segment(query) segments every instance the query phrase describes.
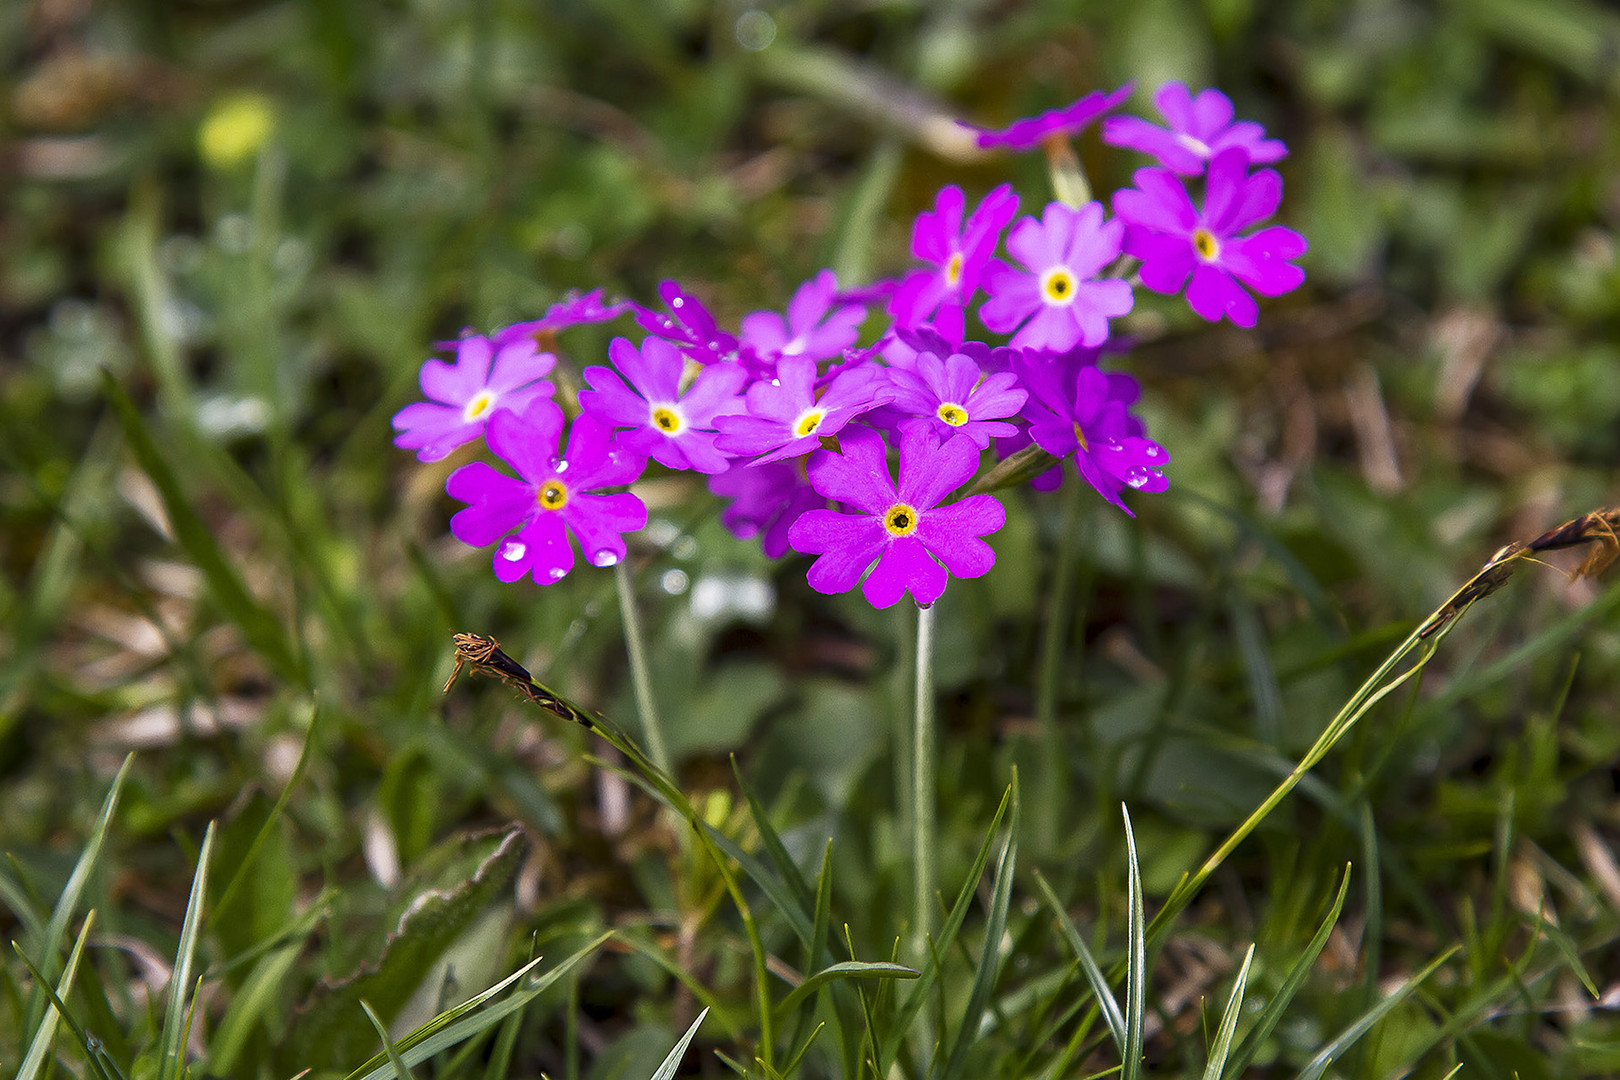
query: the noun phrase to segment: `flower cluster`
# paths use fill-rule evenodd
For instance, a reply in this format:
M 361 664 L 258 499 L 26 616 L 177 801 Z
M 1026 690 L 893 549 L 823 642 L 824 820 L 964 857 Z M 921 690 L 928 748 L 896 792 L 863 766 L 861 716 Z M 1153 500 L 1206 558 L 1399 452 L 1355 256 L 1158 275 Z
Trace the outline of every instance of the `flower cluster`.
M 454 536 L 472 546 L 492 546 L 495 576 L 550 584 L 573 568 L 575 544 L 593 566 L 612 565 L 626 556 L 624 534 L 646 525 L 647 508 L 630 489 L 649 463 L 705 475 L 727 527 L 740 538 L 759 537 L 766 555 L 813 554 L 808 583 L 828 594 L 860 588 L 868 601 L 884 608 L 907 594 L 924 607 L 938 599 L 950 578 L 987 574 L 996 556 L 985 539 L 1004 523 L 1004 508 L 992 494 L 963 494 L 986 458 L 1035 447 L 1049 466 L 1032 484 L 1046 491 L 1074 475 L 1128 515 L 1127 493 L 1164 491 L 1169 456 L 1133 409 L 1142 391 L 1135 377 L 1112 368 L 1112 357 L 1128 349 L 1115 324 L 1136 305 L 1135 285 L 1184 298 L 1198 317 L 1252 327 L 1259 313 L 1254 294 L 1274 296 L 1299 286 L 1304 238 L 1281 225 L 1263 226 L 1281 202 L 1281 176 L 1269 167 L 1287 151 L 1254 123 L 1237 121 L 1225 95 L 1172 83 L 1153 96 L 1167 127 L 1114 112 L 1132 92 L 1129 85 L 978 136 L 984 148 L 1053 149 L 1099 119 L 1103 141 L 1155 158 L 1107 202 L 1049 203 L 1024 217 L 1010 184 L 994 188 L 972 207 L 962 189 L 947 185 L 914 223 L 911 247 L 917 266 L 893 279 L 846 291 L 827 269 L 802 284 L 782 312 L 754 311 L 728 331 L 689 289 L 672 280 L 659 285 L 660 309 L 604 301 L 601 290 L 569 298 L 536 320 L 454 342 L 455 364 L 429 359 L 420 373 L 425 400 L 396 414 L 397 444 L 432 462 L 479 438 L 516 476 L 479 461 L 450 472 L 445 491 L 467 505 L 450 522 Z M 607 321 L 629 313 L 643 336 L 613 338 L 603 364 L 584 367 L 572 423 L 553 399 L 558 335 L 578 323 Z M 872 307 L 888 317 L 868 348 L 856 347 Z

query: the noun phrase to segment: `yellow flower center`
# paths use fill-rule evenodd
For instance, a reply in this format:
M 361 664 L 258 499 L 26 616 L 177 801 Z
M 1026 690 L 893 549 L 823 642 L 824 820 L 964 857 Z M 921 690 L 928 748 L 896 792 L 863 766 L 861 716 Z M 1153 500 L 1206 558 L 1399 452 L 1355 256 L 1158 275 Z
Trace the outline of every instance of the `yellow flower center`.
M 885 529 L 891 536 L 900 537 L 907 536 L 914 532 L 917 526 L 918 516 L 914 508 L 902 503 L 895 503 L 884 513 L 883 520 Z
M 497 395 L 486 389 L 480 392 L 467 402 L 464 408 L 464 421 L 469 423 L 479 419 L 492 409 L 497 400 Z
M 567 487 L 559 480 L 554 479 L 548 481 L 541 485 L 537 493 L 537 500 L 540 506 L 548 510 L 559 510 L 567 503 L 569 496 Z
M 1218 258 L 1221 249 L 1219 241 L 1208 229 L 1201 227 L 1193 232 L 1193 244 L 1200 258 L 1206 262 L 1213 262 Z
M 823 411 L 816 409 L 811 409 L 802 414 L 795 423 L 793 429 L 796 436 L 801 437 L 812 435 L 817 431 L 825 416 Z
M 1048 270 L 1041 279 L 1041 287 L 1043 298 L 1047 304 L 1058 305 L 1068 305 L 1073 301 L 1076 289 L 1076 279 L 1067 267 L 1059 266 Z
M 652 423 L 664 433 L 672 435 L 678 433 L 683 427 L 682 419 L 679 413 L 667 406 L 659 406 L 652 409 L 651 414 Z
M 962 406 L 952 403 L 941 403 L 936 411 L 939 419 L 952 426 L 959 427 L 967 423 L 969 419 L 968 413 Z
M 961 278 L 964 262 L 964 255 L 959 252 L 953 254 L 946 265 L 945 274 L 947 284 L 953 287 L 957 285 Z

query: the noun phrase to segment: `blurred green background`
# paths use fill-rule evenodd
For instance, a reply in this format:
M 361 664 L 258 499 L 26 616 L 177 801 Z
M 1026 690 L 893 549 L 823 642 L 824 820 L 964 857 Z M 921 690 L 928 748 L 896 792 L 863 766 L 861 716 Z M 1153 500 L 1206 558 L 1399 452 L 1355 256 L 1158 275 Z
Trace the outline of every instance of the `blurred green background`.
M 1612 501 L 1620 435 L 1620 13 L 1584 0 L 1139 0 L 1133 4 L 1021 3 L 399 0 L 395 3 L 12 0 L 0 9 L 0 828 L 20 894 L 55 897 L 125 751 L 139 752 L 94 896 L 107 939 L 171 957 L 204 823 L 254 835 L 318 714 L 314 759 L 274 837 L 255 916 L 208 939 L 215 961 L 234 956 L 332 888 L 329 913 L 279 993 L 288 1005 L 375 955 L 398 910 L 463 831 L 521 821 L 529 841 L 468 993 L 527 956 L 531 933 L 571 939 L 614 924 L 666 947 L 682 866 L 644 802 L 582 761 L 584 735 L 534 723 L 507 691 L 486 685 L 441 699 L 452 629 L 493 633 L 540 677 L 615 716 L 633 717 L 610 578 L 579 571 L 554 588 L 500 587 L 481 553 L 450 540 L 442 478 L 468 454 L 426 467 L 392 446 L 389 425 L 435 341 L 537 315 L 572 287 L 653 300 L 657 281 L 676 276 L 731 325 L 830 264 L 848 285 L 905 268 L 911 218 L 944 182 L 979 191 L 1013 178 L 1029 211 L 1047 197 L 1040 161 L 968 153 L 952 118 L 996 124 L 1135 78 L 1138 110 L 1164 79 L 1219 87 L 1290 146 L 1282 218 L 1310 238 L 1305 289 L 1264 306 L 1257 331 L 1202 324 L 1180 304 L 1144 295 L 1127 325 L 1153 431 L 1174 457 L 1169 494 L 1137 498 L 1135 523 L 1096 502 L 1014 495 L 991 577 L 953 584 L 941 608 L 943 881 L 964 874 L 1014 764 L 1041 772 L 1037 717 L 1050 708 L 1064 733 L 1061 760 L 1025 810 L 1026 851 L 1080 911 L 1117 936 L 1125 877 L 1116 806 L 1131 803 L 1151 900 L 1260 800 L 1382 655 L 1501 544 Z M 1221 873 L 1157 963 L 1150 1061 L 1167 1076 L 1199 1064 L 1199 1010 L 1249 939 L 1280 959 L 1308 938 L 1346 860 L 1359 864 L 1345 922 L 1264 1063 L 1282 1076 L 1394 980 L 1459 940 L 1465 951 L 1341 1066 L 1345 1075 L 1485 1075 L 1614 1075 L 1620 903 L 1615 594 L 1534 569 L 1469 615 L 1419 689 L 1382 708 Z M 811 866 L 833 834 L 841 916 L 866 957 L 886 957 L 909 904 L 889 730 L 907 707 L 909 617 L 809 592 L 800 561 L 774 565 L 724 532 L 702 487 L 671 478 L 646 485 L 654 520 L 634 550 L 673 747 L 717 822 L 737 814 L 729 752 Z M 681 1009 L 673 981 L 653 963 L 612 956 L 575 989 L 575 1028 L 540 1020 L 519 1047 L 530 1070 L 584 1058 L 603 1079 L 661 1058 Z M 722 996 L 743 997 L 732 927 L 678 955 Z M 1096 188 L 1112 191 L 1141 163 L 1087 135 L 1080 148 Z M 138 1016 L 138 970 L 100 957 L 118 1016 Z M 15 1060 L 22 1014 L 17 968 L 0 1011 L 0 1059 Z M 377 1046 L 364 1021 L 324 1059 L 295 1064 L 353 1065 Z M 599 362 L 616 325 L 564 338 L 575 365 Z M 1018 941 L 1041 972 L 1063 962 L 1046 927 Z M 276 1007 L 239 1053 L 282 1039 L 291 1012 Z M 1539 912 L 1560 922 L 1558 948 L 1528 932 Z M 1042 691 L 1048 611 L 1063 631 Z M 1602 1001 L 1581 988 L 1569 956 L 1581 955 Z

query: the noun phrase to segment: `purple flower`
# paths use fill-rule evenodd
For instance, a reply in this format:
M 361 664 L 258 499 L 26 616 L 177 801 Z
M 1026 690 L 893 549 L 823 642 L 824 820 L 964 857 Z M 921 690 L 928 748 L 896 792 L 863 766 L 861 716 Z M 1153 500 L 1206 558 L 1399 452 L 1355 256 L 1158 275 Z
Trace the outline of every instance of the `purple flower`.
M 715 448 L 715 414 L 741 409 L 740 392 L 747 375 L 736 362 L 717 363 L 702 369 L 683 393 L 680 386 L 687 358 L 672 344 L 658 337 L 647 337 L 639 350 L 623 337 L 611 341 L 608 355 L 619 371 L 599 365 L 586 368 L 582 374 L 590 389 L 578 394 L 582 411 L 610 427 L 630 429 L 616 434 L 616 442 L 673 469 L 689 469 L 708 474 L 723 472 L 728 466 L 728 457 Z
M 1168 130 L 1135 116 L 1108 117 L 1102 129 L 1102 141 L 1153 156 L 1165 167 L 1185 175 L 1202 175 L 1207 163 L 1221 151 L 1234 147 L 1244 148 L 1251 163 L 1270 163 L 1287 156 L 1287 147 L 1279 140 L 1266 139 L 1263 126 L 1250 121 L 1233 122 L 1234 109 L 1229 97 L 1215 89 L 1203 89 L 1194 98 L 1184 83 L 1170 82 L 1161 87 L 1154 96 L 1154 104 L 1169 123 Z
M 587 293 L 571 292 L 561 301 L 550 306 L 541 319 L 513 324 L 497 332 L 495 336 L 498 343 L 549 334 L 577 325 L 609 321 L 633 306 L 626 300 L 609 305 L 603 303 L 603 288 L 597 288 Z
M 665 314 L 635 304 L 636 322 L 649 332 L 673 342 L 688 355 L 704 364 L 714 363 L 737 358 L 739 343 L 735 336 L 719 329 L 715 320 L 705 306 L 673 280 L 664 280 L 657 289 L 671 314 Z
M 1029 395 L 1017 386 L 1017 377 L 1009 371 L 985 375 L 973 358 L 960 352 L 951 352 L 946 358 L 927 350 L 918 354 L 911 369 L 891 369 L 888 375 L 896 393 L 887 408 L 902 416 L 901 431 L 918 425 L 931 428 L 940 440 L 959 433 L 969 438 L 981 449 L 988 448 L 991 439 L 1009 437 L 1018 429 L 1004 419 L 1015 416 Z
M 830 270 L 823 270 L 796 290 L 787 310 L 787 319 L 773 311 L 759 311 L 744 316 L 740 323 L 742 341 L 753 354 L 745 359 L 756 376 L 770 377 L 774 372 L 776 362 L 786 356 L 801 356 L 819 360 L 838 355 L 855 342 L 867 314 L 865 306 L 839 301 L 837 276 Z
M 394 415 L 395 446 L 415 450 L 421 462 L 439 461 L 456 448 L 478 438 L 496 410 L 522 410 L 535 399 L 551 397 L 554 384 L 543 378 L 556 365 L 554 355 L 540 352 L 533 339 L 518 339 L 500 343 L 486 336 L 471 335 L 454 343 L 458 355 L 453 365 L 434 358 L 425 362 L 418 377 L 422 391 L 432 401 L 411 403 Z
M 976 473 L 980 454 L 970 439 L 954 435 L 942 444 L 930 429 L 918 428 L 901 435 L 898 488 L 891 478 L 883 440 L 870 428 L 848 428 L 841 440 L 841 453 L 818 451 L 808 462 L 809 479 L 817 492 L 858 512 L 850 514 L 824 509 L 807 510 L 789 529 L 790 544 L 801 553 L 820 555 L 808 572 L 809 585 L 824 594 L 847 592 L 865 577 L 862 594 L 877 608 L 889 607 L 909 591 L 917 604 L 927 607 L 939 598 L 952 574 L 962 578 L 982 576 L 994 565 L 994 552 L 981 538 L 1005 524 L 1005 508 L 991 495 L 976 495 L 942 507 L 941 499 Z
M 760 535 L 762 551 L 769 558 L 779 558 L 788 550 L 788 530 L 805 511 L 826 506 L 826 499 L 814 491 L 805 478 L 802 463 L 781 461 L 760 465 L 735 464 L 729 471 L 711 477 L 708 484 L 712 494 L 733 500 L 721 513 L 722 523 L 740 540 Z
M 1010 343 L 1015 348 L 1033 347 L 1063 352 L 1077 345 L 1097 346 L 1108 338 L 1108 318 L 1127 314 L 1134 304 L 1131 286 L 1121 279 L 1089 280 L 1120 255 L 1124 224 L 1117 220 L 1105 222 L 1103 205 L 1094 201 L 1076 209 L 1059 202 L 1048 203 L 1041 222 L 1027 216 L 1014 225 L 1007 240 L 1008 251 L 1026 268 L 1021 271 L 997 260 L 988 273 L 987 290 L 993 295 L 980 308 L 980 317 L 988 328 L 999 333 L 1017 330 Z
M 647 509 L 634 493 L 591 494 L 599 489 L 627 484 L 638 478 L 646 462 L 638 454 L 614 448 L 610 431 L 586 415 L 576 418 L 570 430 L 566 457 L 560 460 L 555 453 L 564 422 L 560 408 L 543 399 L 522 414 L 503 411 L 491 418 L 486 437 L 491 450 L 522 477 L 517 480 L 480 461 L 460 467 L 447 478 L 446 493 L 469 505 L 452 517 L 451 532 L 461 541 L 476 548 L 500 541 L 493 556 L 494 575 L 503 582 L 513 582 L 530 573 L 540 586 L 558 582 L 574 565 L 574 553 L 567 536 L 571 532 L 593 566 L 612 566 L 625 557 L 627 549 L 621 534 L 645 526 Z
M 1093 91 L 1065 107 L 1044 112 L 1034 117 L 1019 119 L 1006 128 L 998 131 L 962 122 L 964 126 L 977 132 L 977 143 L 980 148 L 1003 147 L 1019 151 L 1033 148 L 1049 138 L 1071 136 L 1078 133 L 1098 117 L 1122 104 L 1134 90 L 1134 82 L 1128 82 L 1113 92 Z
M 1016 360 L 1016 371 L 1030 395 L 1024 409 L 1032 441 L 1057 458 L 1072 457 L 1080 475 L 1110 502 L 1134 517 L 1119 495 L 1125 487 L 1150 492 L 1164 491 L 1168 484 L 1160 471 L 1170 457 L 1160 445 L 1144 437 L 1144 426 L 1127 412 L 1141 392 L 1135 379 L 1120 373 L 1108 373 L 1078 357 L 1049 357 L 1030 351 Z
M 1249 175 L 1247 154 L 1240 147 L 1221 151 L 1210 164 L 1202 213 L 1198 212 L 1181 181 L 1166 168 L 1144 168 L 1135 174 L 1136 189 L 1117 190 L 1113 200 L 1116 214 L 1127 223 L 1124 251 L 1143 260 L 1139 278 L 1149 288 L 1164 294 L 1176 294 L 1192 275 L 1185 296 L 1194 313 L 1214 323 L 1225 316 L 1238 326 L 1254 327 L 1259 305 L 1239 283 L 1267 296 L 1276 296 L 1300 286 L 1305 272 L 1289 262 L 1308 249 L 1304 236 L 1283 226 L 1270 226 L 1248 236 L 1237 235 L 1241 230 L 1272 215 L 1280 202 L 1283 181 L 1276 171 L 1268 169 Z
M 755 465 L 792 458 L 818 447 L 820 437 L 836 434 L 844 425 L 866 411 L 887 401 L 891 393 L 875 363 L 857 362 L 828 381 L 820 397 L 816 398 L 816 362 L 804 357 L 784 357 L 778 364 L 776 380 L 756 382 L 746 390 L 747 413 L 721 416 L 715 421 L 720 434 L 715 445 L 723 452 L 738 456 L 758 455 Z
M 963 223 L 965 199 L 962 189 L 951 184 L 937 193 L 934 210 L 921 212 L 914 223 L 911 246 L 913 256 L 935 268 L 914 270 L 903 279 L 890 302 L 889 311 L 901 326 L 918 326 L 932 319 L 937 331 L 954 342 L 962 341 L 965 333 L 965 306 L 978 288 L 980 278 L 1004 230 L 1016 212 L 1019 200 L 1007 183 L 989 192 Z

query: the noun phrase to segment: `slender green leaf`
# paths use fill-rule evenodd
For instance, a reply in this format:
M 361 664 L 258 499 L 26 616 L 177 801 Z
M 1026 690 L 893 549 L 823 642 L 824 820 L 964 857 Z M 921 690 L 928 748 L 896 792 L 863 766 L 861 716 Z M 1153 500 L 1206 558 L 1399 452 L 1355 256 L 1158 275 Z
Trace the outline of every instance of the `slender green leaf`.
M 96 822 L 52 913 L 41 949 L 39 967 L 49 980 L 60 970 L 57 964 L 57 947 L 78 905 L 88 881 L 98 862 L 114 812 L 135 756 L 129 753 L 125 758 L 107 793 Z
M 70 991 L 94 918 L 94 911 L 88 914 L 73 946 L 61 977 L 51 998 L 51 1006 L 35 1029 L 27 1051 L 16 1073 L 16 1080 L 35 1080 L 50 1055 L 55 1039 L 59 1018 L 68 1018 L 68 1013 L 64 1003 Z M 49 982 L 41 984 L 49 990 Z M 36 969 L 36 978 L 43 974 Z M 80 1033 L 81 1044 L 86 1042 Z
M 1222 1080 L 1237 1022 L 1240 1016 L 1246 981 L 1256 947 L 1251 943 L 1235 979 L 1232 991 L 1223 1014 L 1216 1041 L 1210 1052 L 1203 1080 Z
M 1313 936 L 1288 971 L 1280 987 L 1272 994 L 1256 1024 L 1244 1037 L 1231 1057 L 1229 1074 L 1240 1077 L 1281 1019 L 1284 1011 L 1304 983 L 1313 965 L 1328 941 L 1340 915 L 1347 895 L 1351 876 L 1351 867 L 1347 864 L 1336 896 L 1327 914 Z
M 397 1047 L 390 1038 L 386 1027 L 375 1012 L 365 1000 L 361 998 L 359 1005 L 377 1032 L 381 1041 L 395 1080 L 414 1080 L 413 1074 L 403 1060 Z
M 1460 946 L 1454 946 L 1438 956 L 1417 973 L 1405 980 L 1396 989 L 1327 1043 L 1298 1075 L 1298 1080 L 1320 1080 L 1334 1061 L 1406 998 L 1447 960 L 1457 952 Z
M 181 483 L 130 397 L 110 374 L 103 373 L 103 388 L 122 422 L 129 445 L 138 463 L 156 487 L 177 539 L 203 575 L 214 598 L 226 616 L 241 630 L 248 643 L 285 679 L 300 686 L 308 684 L 305 669 L 278 618 L 256 601 L 185 493 Z
M 792 990 L 777 1007 L 778 1015 L 789 1016 L 804 1000 L 826 985 L 840 979 L 916 979 L 920 973 L 915 969 L 897 963 L 883 962 L 843 961 L 818 971 Z
M 230 1075 L 246 1047 L 256 1024 L 279 1006 L 283 985 L 303 950 L 302 942 L 294 942 L 260 958 L 240 988 L 232 995 L 229 1007 L 209 1041 L 207 1071 L 213 1075 Z
M 876 1063 L 879 1075 L 884 1075 L 901 1042 L 907 1035 L 916 1016 L 926 1001 L 928 993 L 940 972 L 939 956 L 949 950 L 964 920 L 978 883 L 988 864 L 994 841 L 1013 800 L 1013 787 L 1009 785 L 993 817 L 989 828 L 953 905 L 940 931 L 935 950 L 922 968 L 918 979 L 904 1000 L 886 1038 L 873 1046 L 880 1048 Z
M 1122 805 L 1128 861 L 1128 900 L 1127 945 L 1128 950 L 1125 1019 L 1126 1046 L 1121 1073 L 1122 1080 L 1137 1080 L 1141 1076 L 1145 1018 L 1146 943 L 1143 891 L 1138 856 L 1128 810 Z
M 1018 774 L 1014 771 L 1011 787 L 1012 799 L 1007 835 L 993 881 L 992 897 L 980 953 L 971 990 L 941 1076 L 942 1080 L 958 1080 L 967 1062 L 967 1051 L 978 1039 L 991 994 L 999 980 L 1003 964 L 1002 939 L 1005 933 L 1013 878 L 1016 870 L 1020 809 Z
M 652 1076 L 651 1080 L 671 1080 L 678 1069 L 686 1051 L 700 1025 L 708 1014 L 709 1010 L 705 1008 L 695 1019 L 685 1033 Z
M 185 1035 L 188 1019 L 186 995 L 192 980 L 192 970 L 202 923 L 202 909 L 207 890 L 207 880 L 214 836 L 214 824 L 210 821 L 200 849 L 190 895 L 181 928 L 179 945 L 170 979 L 169 992 L 160 1044 L 159 1080 L 175 1080 L 182 1075 L 184 1065 Z
M 1046 878 L 1036 868 L 1034 875 L 1038 887 L 1057 918 L 1061 932 L 1073 951 L 1093 991 L 1099 1010 L 1109 1029 L 1118 1051 L 1123 1055 L 1127 1041 L 1124 1017 L 1105 976 L 1086 943 Z
M 533 978 L 522 988 L 505 1000 L 486 1009 L 481 1007 L 519 979 L 527 977 L 540 960 L 536 959 L 500 983 L 470 1000 L 437 1016 L 398 1041 L 401 1057 L 408 1066 L 414 1066 L 441 1052 L 502 1023 L 509 1016 L 519 1012 L 613 936 L 613 931 L 605 931 L 544 975 Z M 384 1080 L 393 1070 L 383 1055 L 376 1055 L 349 1074 L 346 1080 Z
M 794 862 L 753 789 L 746 781 L 733 755 L 731 759 L 732 771 L 740 790 L 745 797 L 765 851 L 773 867 L 791 892 L 801 910 L 811 910 L 814 905 L 814 898 L 808 883 L 799 868 Z

